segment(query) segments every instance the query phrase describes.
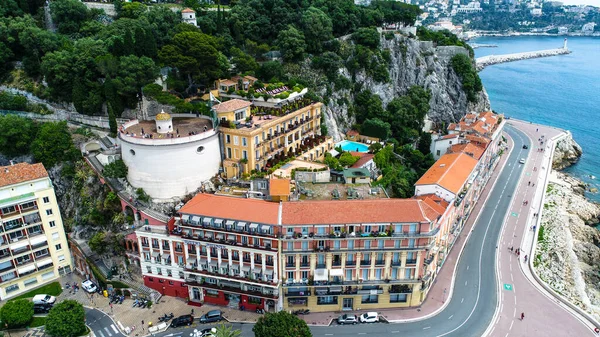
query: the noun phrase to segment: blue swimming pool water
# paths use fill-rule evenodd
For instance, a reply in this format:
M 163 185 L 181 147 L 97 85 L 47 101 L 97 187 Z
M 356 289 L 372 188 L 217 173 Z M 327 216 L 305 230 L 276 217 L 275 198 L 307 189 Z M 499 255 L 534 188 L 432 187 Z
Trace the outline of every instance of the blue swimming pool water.
M 345 140 L 336 144 L 336 147 L 341 146 L 341 148 L 345 151 L 364 152 L 369 152 L 368 145 L 361 143 Z

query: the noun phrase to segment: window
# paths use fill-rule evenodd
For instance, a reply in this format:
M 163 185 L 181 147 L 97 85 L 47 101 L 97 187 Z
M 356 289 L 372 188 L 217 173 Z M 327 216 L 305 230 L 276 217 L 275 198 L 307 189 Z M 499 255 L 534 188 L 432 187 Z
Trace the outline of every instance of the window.
M 8 214 L 12 213 L 16 211 L 16 207 L 14 206 L 8 206 L 10 207 L 5 207 L 1 209 L 2 214 Z
M 50 216 L 54 213 L 53 212 L 52 209 L 47 209 L 46 212 L 47 215 Z
M 303 226 L 301 230 L 302 234 L 303 235 L 308 235 L 309 233 L 309 227 L 305 226 L 304 227 Z
M 345 272 L 346 276 L 345 274 L 345 280 L 348 281 L 352 281 L 352 270 L 346 270 Z
M 364 232 L 367 233 L 371 232 L 371 226 L 369 225 L 365 225 L 364 228 Z
M 405 279 L 412 279 L 412 270 L 414 269 L 405 269 Z
M 365 240 L 365 249 L 370 249 L 371 247 L 371 240 Z
M 437 156 L 440 156 L 440 150 L 437 150 L 436 153 Z
M 49 197 L 43 197 L 43 202 L 46 204 L 50 202 Z
M 19 286 L 16 284 L 12 284 L 14 285 L 11 285 L 5 288 L 6 293 L 9 293 L 15 291 L 19 289 Z
M 57 244 L 56 246 L 55 244 L 55 249 L 58 251 L 62 250 L 62 248 L 61 244 Z
M 414 248 L 415 246 L 415 239 L 409 239 L 409 243 L 408 247 L 410 248 Z
M 231 137 L 230 135 L 226 135 L 226 143 L 229 144 L 231 143 Z
M 247 151 L 245 150 L 243 150 L 242 153 L 242 159 L 248 159 Z
M 35 202 L 33 201 L 25 203 L 24 203 L 20 205 L 21 207 L 21 209 L 27 209 L 35 207 Z
M 363 294 L 361 303 L 365 304 L 366 303 L 378 303 L 378 295 L 364 295 Z
M 42 280 L 46 280 L 51 278 L 55 276 L 54 271 L 52 271 L 42 274 Z
M 294 272 L 290 272 L 292 271 L 288 272 L 287 273 L 287 279 L 291 281 L 294 280 Z
M 362 277 L 361 277 L 364 281 L 368 280 L 369 270 L 369 269 L 364 268 L 366 269 L 362 269 Z
M 338 297 L 336 296 L 321 296 L 316 298 L 318 299 L 317 303 L 318 305 L 322 305 L 337 304 L 338 300 Z
M 394 248 L 400 248 L 401 244 L 401 240 L 395 240 L 394 243 Z
M 52 228 L 56 227 L 55 221 L 50 221 L 49 224 L 50 228 Z
M 54 241 L 59 240 L 60 237 L 58 232 L 54 233 L 52 233 L 52 240 Z
M 393 268 L 392 270 L 391 277 L 392 280 L 396 280 L 398 277 L 398 270 L 397 268 Z
M 240 110 L 235 112 L 235 119 L 237 120 L 241 120 L 246 118 L 246 110 L 244 109 L 245 110 Z
M 324 227 L 318 227 L 317 230 L 317 234 L 321 235 L 325 235 L 326 233 L 326 229 L 328 228 Z
M 233 136 L 233 139 L 234 145 L 239 145 L 239 137 L 237 136 Z
M 287 249 L 288 251 L 292 251 L 293 249 L 293 242 L 288 242 L 286 243 L 287 245 Z
M 301 273 L 302 279 L 308 279 L 308 271 L 302 271 Z
M 348 243 L 348 249 L 354 249 L 354 244 L 355 244 L 354 240 L 349 240 Z
M 65 260 L 65 256 L 63 255 L 59 255 L 58 257 L 58 261 L 61 262 Z
M 378 247 L 379 249 L 383 249 L 384 247 L 384 240 L 378 240 Z
M 231 148 L 227 147 L 227 158 L 230 159 L 232 158 L 232 153 Z
M 308 242 L 304 241 L 302 243 L 302 249 L 303 251 L 307 251 L 308 249 Z
M 245 137 L 243 137 L 241 138 L 242 142 L 242 146 L 247 146 L 247 138 Z
M 382 278 L 382 269 L 375 269 L 375 280 L 381 280 Z
M 339 250 L 341 247 L 341 240 L 335 240 L 334 243 L 334 249 Z
M 409 294 L 390 294 L 390 303 L 402 303 L 407 301 L 407 295 Z
M 24 286 L 26 286 L 26 287 L 30 285 L 35 284 L 38 282 L 36 278 L 32 278 L 24 281 Z

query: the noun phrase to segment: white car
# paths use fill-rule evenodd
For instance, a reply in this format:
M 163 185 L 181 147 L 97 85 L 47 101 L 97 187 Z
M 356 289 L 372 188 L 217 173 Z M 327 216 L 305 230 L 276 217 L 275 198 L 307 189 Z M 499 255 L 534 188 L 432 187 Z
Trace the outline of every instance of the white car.
M 376 312 L 369 312 L 362 314 L 360 317 L 360 322 L 363 323 L 374 323 L 379 321 L 378 313 Z
M 523 158 L 521 158 L 519 162 L 521 164 L 525 164 L 525 159 Z
M 87 281 L 83 281 L 81 285 L 84 290 L 89 293 L 93 293 L 97 291 L 97 287 L 94 283 L 89 280 L 85 280 Z

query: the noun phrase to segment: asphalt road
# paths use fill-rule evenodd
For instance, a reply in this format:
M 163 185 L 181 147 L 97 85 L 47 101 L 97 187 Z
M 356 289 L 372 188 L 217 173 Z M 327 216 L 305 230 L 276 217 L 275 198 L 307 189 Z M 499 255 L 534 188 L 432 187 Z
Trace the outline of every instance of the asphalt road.
M 96 337 L 126 337 L 121 333 L 120 333 L 113 320 L 109 316 L 102 312 L 98 310 L 94 309 L 84 308 L 86 315 L 86 323 L 93 332 Z
M 471 233 L 459 262 L 453 294 L 446 308 L 436 316 L 420 321 L 411 323 L 389 324 L 382 323 L 347 326 L 310 327 L 314 336 L 327 336 L 354 337 L 363 335 L 368 336 L 417 336 L 421 337 L 438 336 L 454 336 L 458 337 L 481 336 L 491 322 L 497 303 L 496 256 L 498 238 L 509 209 L 511 199 L 523 171 L 523 166 L 517 162 L 528 154 L 522 147 L 525 143 L 531 148 L 528 138 L 512 127 L 509 131 L 514 141 L 514 148 L 486 204 L 482 209 L 481 214 Z M 193 328 L 169 330 L 156 336 L 172 337 L 189 336 Z M 251 324 L 232 324 L 237 329 L 242 330 L 242 336 L 253 336 Z M 208 326 L 198 326 L 200 330 Z

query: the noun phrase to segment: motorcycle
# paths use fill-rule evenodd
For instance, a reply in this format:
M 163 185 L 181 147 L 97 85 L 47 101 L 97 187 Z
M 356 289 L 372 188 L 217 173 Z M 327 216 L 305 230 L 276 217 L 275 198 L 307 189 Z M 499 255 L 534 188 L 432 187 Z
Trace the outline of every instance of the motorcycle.
M 301 310 L 303 309 L 295 311 L 291 314 L 298 315 L 306 315 L 310 313 L 310 310 L 308 309 Z
M 140 300 L 138 299 L 136 299 L 133 303 L 132 307 L 138 307 L 140 304 Z
M 164 314 L 165 315 L 158 318 L 159 322 L 167 322 L 173 318 L 174 317 L 173 313 L 168 314 L 170 315 Z
M 256 313 L 260 314 L 264 314 L 265 312 L 265 310 L 261 308 L 257 308 L 256 311 Z

